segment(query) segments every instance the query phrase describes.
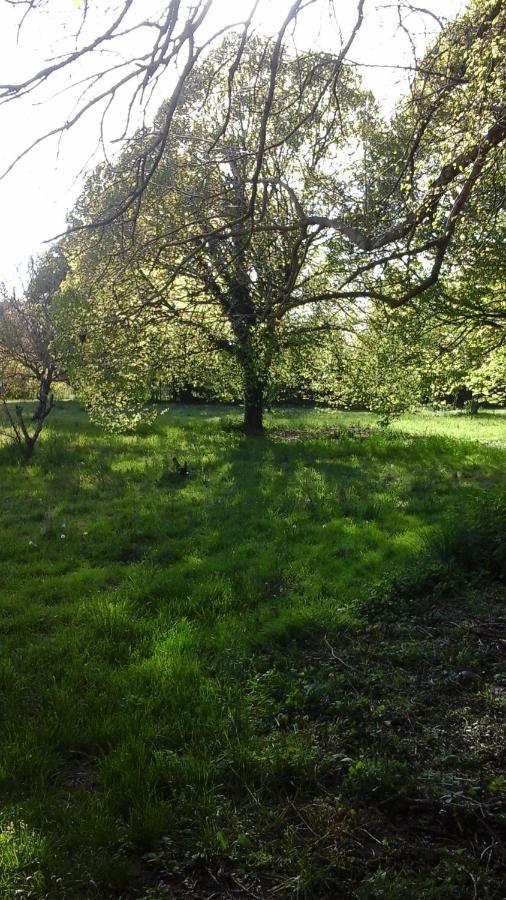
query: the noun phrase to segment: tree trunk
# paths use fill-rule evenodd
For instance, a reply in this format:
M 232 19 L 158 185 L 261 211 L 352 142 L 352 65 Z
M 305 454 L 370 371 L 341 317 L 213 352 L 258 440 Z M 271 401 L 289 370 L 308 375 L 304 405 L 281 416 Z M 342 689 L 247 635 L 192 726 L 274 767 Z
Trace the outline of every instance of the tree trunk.
M 54 396 L 50 391 L 52 383 L 52 375 L 50 372 L 47 378 L 42 378 L 39 386 L 38 405 L 32 417 L 32 422 L 34 422 L 34 429 L 31 435 L 23 413 L 23 408 L 19 403 L 15 407 L 15 415 L 17 422 L 17 426 L 11 418 L 17 442 L 22 445 L 24 443 L 28 456 L 32 455 L 37 441 L 39 437 L 46 419 L 54 407 Z
M 46 416 L 51 403 L 51 396 L 50 394 L 52 382 L 52 374 L 50 371 L 46 377 L 42 377 L 39 384 L 38 403 L 32 418 L 33 422 L 38 422 L 43 421 Z
M 244 403 L 244 433 L 249 436 L 260 436 L 264 434 L 263 417 L 265 376 L 265 368 L 259 356 L 254 337 L 251 333 L 249 318 L 245 314 L 242 319 L 237 317 L 231 322 L 237 339 L 236 359 L 240 366 L 242 371 Z
M 246 435 L 253 436 L 264 435 L 263 417 L 264 397 L 263 384 L 257 379 L 248 379 L 245 374 L 244 399 L 244 430 Z

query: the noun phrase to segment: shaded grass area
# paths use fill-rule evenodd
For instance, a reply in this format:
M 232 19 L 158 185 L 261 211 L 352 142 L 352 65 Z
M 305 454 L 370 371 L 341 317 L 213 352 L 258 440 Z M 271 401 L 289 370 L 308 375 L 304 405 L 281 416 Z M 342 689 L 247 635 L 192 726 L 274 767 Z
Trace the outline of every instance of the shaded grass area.
M 407 419 L 403 431 L 371 431 L 366 415 L 285 411 L 272 415 L 267 438 L 247 441 L 233 428 L 237 414 L 209 408 L 182 409 L 135 436 L 110 436 L 89 425 L 79 408 L 70 403 L 55 416 L 32 464 L 21 463 L 12 448 L 0 448 L 0 696 L 2 719 L 0 762 L 0 894 L 36 898 L 208 896 L 342 897 L 503 897 L 504 840 L 501 711 L 504 694 L 500 654 L 504 646 L 504 508 L 497 496 L 504 488 L 506 419 L 500 416 L 465 424 L 474 442 L 455 438 L 456 417 L 447 417 L 447 435 L 425 436 L 431 420 Z M 170 471 L 173 453 L 190 461 L 191 479 L 182 482 Z

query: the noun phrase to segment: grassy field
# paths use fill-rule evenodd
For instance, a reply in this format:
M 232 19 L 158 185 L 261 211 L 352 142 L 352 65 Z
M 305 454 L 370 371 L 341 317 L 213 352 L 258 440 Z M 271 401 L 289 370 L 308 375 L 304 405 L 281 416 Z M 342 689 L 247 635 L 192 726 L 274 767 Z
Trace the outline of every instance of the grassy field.
M 506 415 L 417 415 L 397 421 L 391 430 L 372 428 L 372 416 L 321 411 L 280 411 L 269 414 L 266 438 L 245 440 L 237 430 L 238 412 L 208 407 L 178 408 L 135 435 L 110 436 L 90 425 L 77 405 L 68 403 L 54 414 L 30 464 L 20 460 L 14 447 L 0 446 L 0 896 L 7 898 L 120 898 L 213 897 L 503 900 L 506 871 L 504 715 Z M 191 478 L 182 481 L 171 471 L 173 454 L 190 462 Z

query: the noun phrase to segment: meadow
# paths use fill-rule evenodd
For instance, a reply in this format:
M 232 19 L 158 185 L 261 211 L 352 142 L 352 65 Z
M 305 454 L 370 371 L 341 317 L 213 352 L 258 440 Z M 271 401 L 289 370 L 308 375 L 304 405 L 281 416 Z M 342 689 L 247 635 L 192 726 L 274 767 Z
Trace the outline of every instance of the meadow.
M 29 463 L 11 445 L 0 446 L 0 896 L 7 898 L 129 898 L 159 900 L 166 897 L 315 898 L 446 898 L 502 900 L 506 875 L 506 796 L 504 724 L 506 614 L 506 414 L 484 412 L 476 416 L 425 413 L 404 417 L 383 430 L 369 414 L 311 410 L 276 410 L 267 415 L 267 436 L 248 440 L 238 431 L 239 411 L 214 407 L 177 407 L 133 435 L 110 435 L 90 424 L 77 403 L 62 403 L 53 415 Z M 173 470 L 172 456 L 189 460 L 190 478 L 182 479 Z

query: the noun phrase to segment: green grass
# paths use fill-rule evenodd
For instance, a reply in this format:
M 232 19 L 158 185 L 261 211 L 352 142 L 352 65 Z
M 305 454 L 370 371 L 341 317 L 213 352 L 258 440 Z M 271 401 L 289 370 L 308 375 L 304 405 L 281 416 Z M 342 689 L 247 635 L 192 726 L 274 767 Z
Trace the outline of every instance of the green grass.
M 232 896 L 286 897 L 501 898 L 504 876 L 500 704 L 504 694 L 498 640 L 504 637 L 503 539 L 493 501 L 505 489 L 506 419 L 502 414 L 414 416 L 396 422 L 393 430 L 369 429 L 374 420 L 366 414 L 285 410 L 269 414 L 266 438 L 245 440 L 235 427 L 239 412 L 209 407 L 179 408 L 134 436 L 110 436 L 90 425 L 77 405 L 67 404 L 53 415 L 29 465 L 9 446 L 0 447 L 0 793 L 0 897 L 137 898 Z M 171 472 L 172 455 L 189 460 L 192 478 L 181 482 Z

